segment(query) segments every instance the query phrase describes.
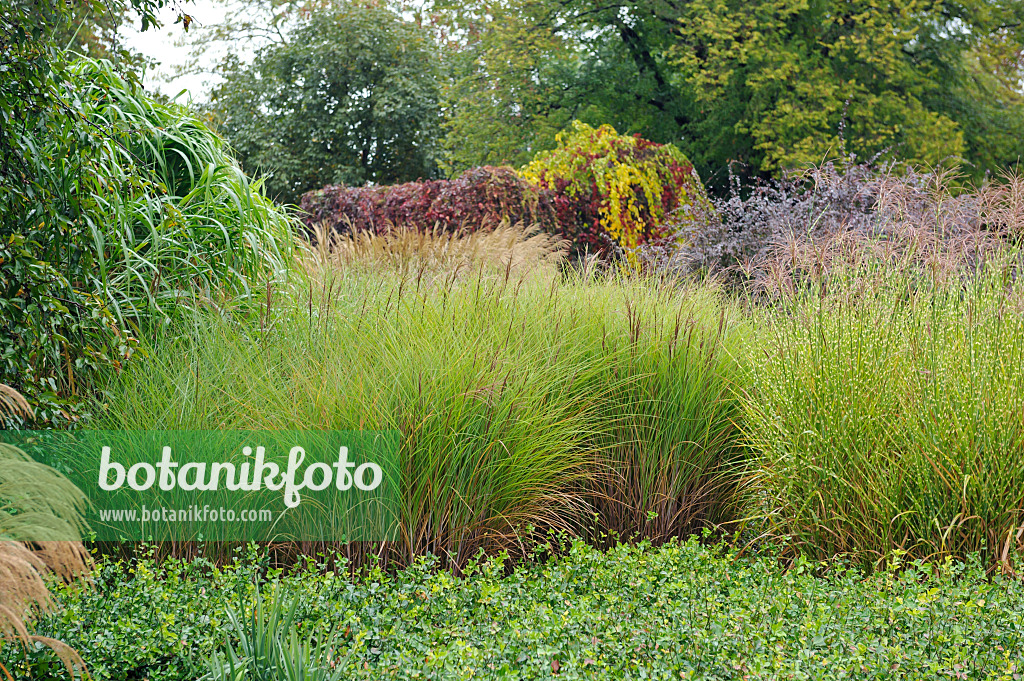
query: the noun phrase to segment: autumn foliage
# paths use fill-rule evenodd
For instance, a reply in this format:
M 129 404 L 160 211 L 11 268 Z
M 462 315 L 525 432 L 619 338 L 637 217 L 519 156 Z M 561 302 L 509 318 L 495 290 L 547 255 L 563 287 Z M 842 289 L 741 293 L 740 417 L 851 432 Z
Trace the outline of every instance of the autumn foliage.
M 456 179 L 413 182 L 390 186 L 352 187 L 333 185 L 304 195 L 301 202 L 307 225 L 322 225 L 336 232 L 382 234 L 397 229 L 451 233 L 493 228 L 501 223 L 535 225 L 543 231 L 563 237 L 571 243 L 576 256 L 586 252 L 631 256 L 638 247 L 657 240 L 673 239 L 710 207 L 703 185 L 687 158 L 672 145 L 660 145 L 635 136 L 618 135 L 610 125 L 595 129 L 577 121 L 572 129 L 558 136 L 558 149 L 541 153 L 518 173 L 511 168 L 486 166 L 470 169 Z
M 553 192 L 558 221 L 577 250 L 586 249 L 592 251 L 620 250 L 630 257 L 639 246 L 656 240 L 671 239 L 711 207 L 703 186 L 692 165 L 674 145 L 657 144 L 636 136 L 619 135 L 611 126 L 605 125 L 595 129 L 577 120 L 571 128 L 558 135 L 558 147 L 552 151 L 542 152 L 521 172 L 524 177 L 541 188 Z
M 502 223 L 536 225 L 546 232 L 559 233 L 562 227 L 557 223 L 551 195 L 526 182 L 510 168 L 485 166 L 471 169 L 456 179 L 412 182 L 389 186 L 357 187 L 334 185 L 304 194 L 301 203 L 307 225 L 322 224 L 339 233 L 364 233 L 383 234 L 395 229 L 450 232 L 493 228 Z

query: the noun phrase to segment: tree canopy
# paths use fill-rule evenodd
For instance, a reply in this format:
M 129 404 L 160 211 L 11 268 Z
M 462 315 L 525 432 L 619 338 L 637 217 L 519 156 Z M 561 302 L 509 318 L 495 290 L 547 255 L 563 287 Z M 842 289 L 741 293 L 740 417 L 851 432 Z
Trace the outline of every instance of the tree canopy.
M 68 219 L 74 202 L 63 187 L 48 184 L 52 174 L 48 172 L 53 163 L 74 163 L 75 149 L 95 144 L 91 137 L 102 132 L 85 125 L 75 111 L 75 102 L 67 102 L 61 85 L 69 80 L 70 47 L 107 56 L 113 48 L 112 30 L 130 13 L 138 16 L 144 30 L 156 22 L 155 13 L 167 4 L 167 0 L 132 0 L 107 8 L 91 0 L 8 0 L 0 13 L 0 176 L 0 211 L 6 231 L 52 219 Z M 68 144 L 64 160 L 43 157 L 38 152 L 38 139 L 42 135 L 64 136 Z M 192 17 L 179 10 L 179 20 L 187 24 Z
M 731 161 L 741 161 L 750 173 L 766 175 L 848 152 L 930 164 L 960 156 L 980 172 L 1012 163 L 1024 153 L 1024 100 L 1022 96 L 1024 3 L 1007 0 L 890 0 L 701 0 L 592 3 L 573 0 L 436 1 L 432 6 L 440 23 L 450 28 L 453 72 L 449 99 L 449 160 L 456 168 L 480 162 L 519 161 L 535 147 L 551 147 L 554 133 L 573 117 L 594 124 L 607 123 L 658 142 L 672 142 L 681 148 L 713 183 Z
M 898 159 L 934 165 L 947 157 L 960 157 L 983 168 L 1014 160 L 1021 152 L 1022 98 L 1010 72 L 1020 67 L 1009 58 L 1021 45 L 1024 4 L 998 1 L 936 2 L 929 0 L 892 0 L 884 4 L 870 0 L 690 0 L 679 15 L 678 39 L 668 53 L 696 108 L 688 129 L 704 148 L 693 153 L 707 164 L 738 156 L 763 172 L 808 164 L 837 153 L 842 145 L 862 156 L 890 152 Z M 1000 151 L 985 147 L 977 132 L 985 126 Z
M 225 82 L 213 92 L 211 103 L 221 128 L 249 172 L 268 172 L 267 190 L 282 201 L 296 204 L 302 192 L 329 184 L 391 183 L 429 177 L 436 173 L 436 147 L 440 113 L 436 50 L 430 33 L 385 7 L 344 3 L 314 12 L 294 30 L 261 48 L 250 65 L 233 58 L 226 63 Z

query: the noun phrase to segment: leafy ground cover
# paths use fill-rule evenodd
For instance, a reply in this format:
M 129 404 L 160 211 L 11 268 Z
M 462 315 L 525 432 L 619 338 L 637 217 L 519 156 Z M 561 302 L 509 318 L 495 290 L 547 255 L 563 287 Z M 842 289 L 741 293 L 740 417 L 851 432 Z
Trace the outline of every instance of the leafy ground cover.
M 221 569 L 200 561 L 106 563 L 96 571 L 94 589 L 67 587 L 57 593 L 65 608 L 40 622 L 37 628 L 78 648 L 97 680 L 147 679 L 161 681 L 198 679 L 207 672 L 210 657 L 239 633 L 227 623 L 229 609 L 251 611 L 257 589 L 264 598 L 296 601 L 297 630 L 335 629 L 333 663 L 346 678 L 459 679 L 479 678 L 928 679 L 1017 679 L 1020 673 L 1020 648 L 1024 631 L 1024 587 L 1018 579 L 986 576 L 977 563 L 896 566 L 865 576 L 856 570 L 798 560 L 786 567 L 770 556 L 748 559 L 720 545 L 706 545 L 693 538 L 659 547 L 619 545 L 604 553 L 579 542 L 563 546 L 552 556 L 507 571 L 499 561 L 481 562 L 459 578 L 424 559 L 393 575 L 374 568 L 357 577 L 307 566 L 287 573 L 265 569 L 255 548 Z M 8 647 L 4 663 L 18 670 L 18 651 Z M 34 665 L 42 665 L 46 653 L 35 653 Z

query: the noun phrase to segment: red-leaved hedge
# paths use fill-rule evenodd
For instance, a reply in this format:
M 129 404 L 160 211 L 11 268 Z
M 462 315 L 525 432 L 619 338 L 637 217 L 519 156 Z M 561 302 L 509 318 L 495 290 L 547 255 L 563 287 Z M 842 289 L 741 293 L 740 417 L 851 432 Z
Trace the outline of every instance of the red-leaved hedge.
M 352 187 L 333 185 L 304 194 L 300 204 L 306 225 L 322 224 L 340 233 L 361 232 L 383 233 L 395 228 L 428 231 L 436 228 L 446 232 L 492 228 L 503 221 L 537 226 L 546 232 L 563 233 L 554 209 L 552 192 L 535 187 L 523 179 L 512 168 L 484 166 L 470 169 L 455 180 L 436 180 L 413 182 L 390 186 Z
M 699 177 L 686 157 L 673 146 L 653 143 L 635 136 L 620 135 L 608 125 L 595 129 L 578 122 L 558 136 L 559 148 L 538 154 L 533 161 L 519 172 L 507 167 L 480 167 L 470 169 L 457 179 L 413 182 L 398 185 L 356 188 L 334 185 L 306 193 L 300 203 L 307 226 L 322 224 L 338 233 L 363 232 L 381 234 L 393 229 L 452 232 L 490 229 L 503 222 L 533 226 L 566 239 L 572 245 L 572 254 L 622 252 L 633 262 L 639 247 L 663 240 L 676 240 L 683 229 L 694 226 L 712 209 Z

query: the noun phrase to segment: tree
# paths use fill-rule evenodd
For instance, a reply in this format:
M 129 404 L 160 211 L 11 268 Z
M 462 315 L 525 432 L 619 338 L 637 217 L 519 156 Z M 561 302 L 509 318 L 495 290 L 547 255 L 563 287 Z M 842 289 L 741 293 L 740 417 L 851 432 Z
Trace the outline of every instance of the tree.
M 554 148 L 556 135 L 575 119 L 597 126 L 604 124 L 661 143 L 680 143 L 681 95 L 665 74 L 666 33 L 657 21 L 654 32 L 625 15 L 619 2 L 610 5 L 557 0 L 454 1 L 438 0 L 431 7 L 446 57 L 447 79 L 445 94 L 445 159 L 450 172 L 485 163 L 525 164 L 539 151 Z
M 445 168 L 451 175 L 473 166 L 494 165 L 524 165 L 537 151 L 554 147 L 556 134 L 569 124 L 578 113 L 573 88 L 579 64 L 579 46 L 553 31 L 539 29 L 551 16 L 547 3 L 527 0 L 520 3 L 488 3 L 484 6 L 458 5 L 447 17 L 449 24 L 441 29 L 449 73 L 444 92 L 445 124 Z M 462 39 L 456 40 L 450 37 L 460 34 Z
M 1015 0 L 781 0 L 657 0 L 593 2 L 589 0 L 436 0 L 432 6 L 459 56 L 448 103 L 449 148 L 455 150 L 455 166 L 498 153 L 518 162 L 526 151 L 553 147 L 553 131 L 562 119 L 575 117 L 593 125 L 607 123 L 657 142 L 675 144 L 691 158 L 706 181 L 722 190 L 730 161 L 740 161 L 748 173 L 765 176 L 850 151 L 864 157 L 884 152 L 895 159 L 928 164 L 959 155 L 981 172 L 1012 164 L 1024 151 L 1024 100 L 1021 89 L 1024 4 Z M 521 143 L 502 145 L 503 134 Z
M 47 186 L 45 173 L 39 173 L 39 165 L 49 161 L 36 156 L 35 135 L 63 131 L 78 144 L 88 146 L 90 136 L 100 132 L 83 125 L 71 107 L 62 98 L 61 84 L 67 81 L 70 57 L 65 50 L 69 43 L 88 50 L 91 44 L 98 50 L 106 49 L 110 26 L 108 21 L 93 22 L 84 34 L 75 28 L 75 18 L 79 16 L 78 29 L 83 28 L 101 7 L 92 0 L 8 0 L 0 14 L 0 119 L 0 218 L 5 229 L 12 229 L 24 220 L 45 221 L 67 204 L 59 195 L 64 188 Z M 123 18 L 126 12 L 133 12 L 141 19 L 143 30 L 156 23 L 155 13 L 170 0 L 128 0 L 125 4 L 111 5 L 109 12 Z M 179 10 L 179 20 L 187 26 L 192 17 Z M 73 149 L 68 149 L 68 156 L 74 156 Z
M 689 0 L 678 15 L 678 40 L 671 50 L 672 59 L 692 95 L 695 110 L 689 131 L 704 144 L 691 153 L 704 164 L 719 164 L 736 157 L 762 172 L 814 163 L 841 151 L 840 131 L 844 132 L 846 148 L 863 156 L 887 152 L 901 160 L 933 164 L 949 157 L 963 157 L 984 167 L 1009 162 L 1015 145 L 1009 145 L 1001 157 L 986 152 L 973 127 L 982 116 L 994 127 L 1012 127 L 1022 114 L 1019 84 L 991 72 L 979 77 L 995 64 L 981 66 L 976 59 L 998 43 L 1020 50 L 1024 9 L 1023 3 L 982 0 L 951 2 L 924 0 L 751 0 Z
M 231 58 L 225 82 L 212 93 L 211 107 L 219 122 L 219 127 L 248 171 L 268 172 L 267 190 L 281 201 L 296 203 L 303 192 L 330 184 L 392 183 L 435 176 L 439 113 L 436 53 L 428 32 L 383 6 L 348 3 L 314 11 L 285 40 L 262 47 L 251 66 Z
M 113 59 L 129 54 L 119 40 L 118 29 L 130 22 L 131 17 L 128 4 L 115 0 L 103 2 L 98 0 L 69 0 L 70 13 L 69 21 L 55 30 L 53 37 L 58 47 L 65 47 L 76 53 L 93 58 Z M 138 56 L 132 55 L 134 61 Z

